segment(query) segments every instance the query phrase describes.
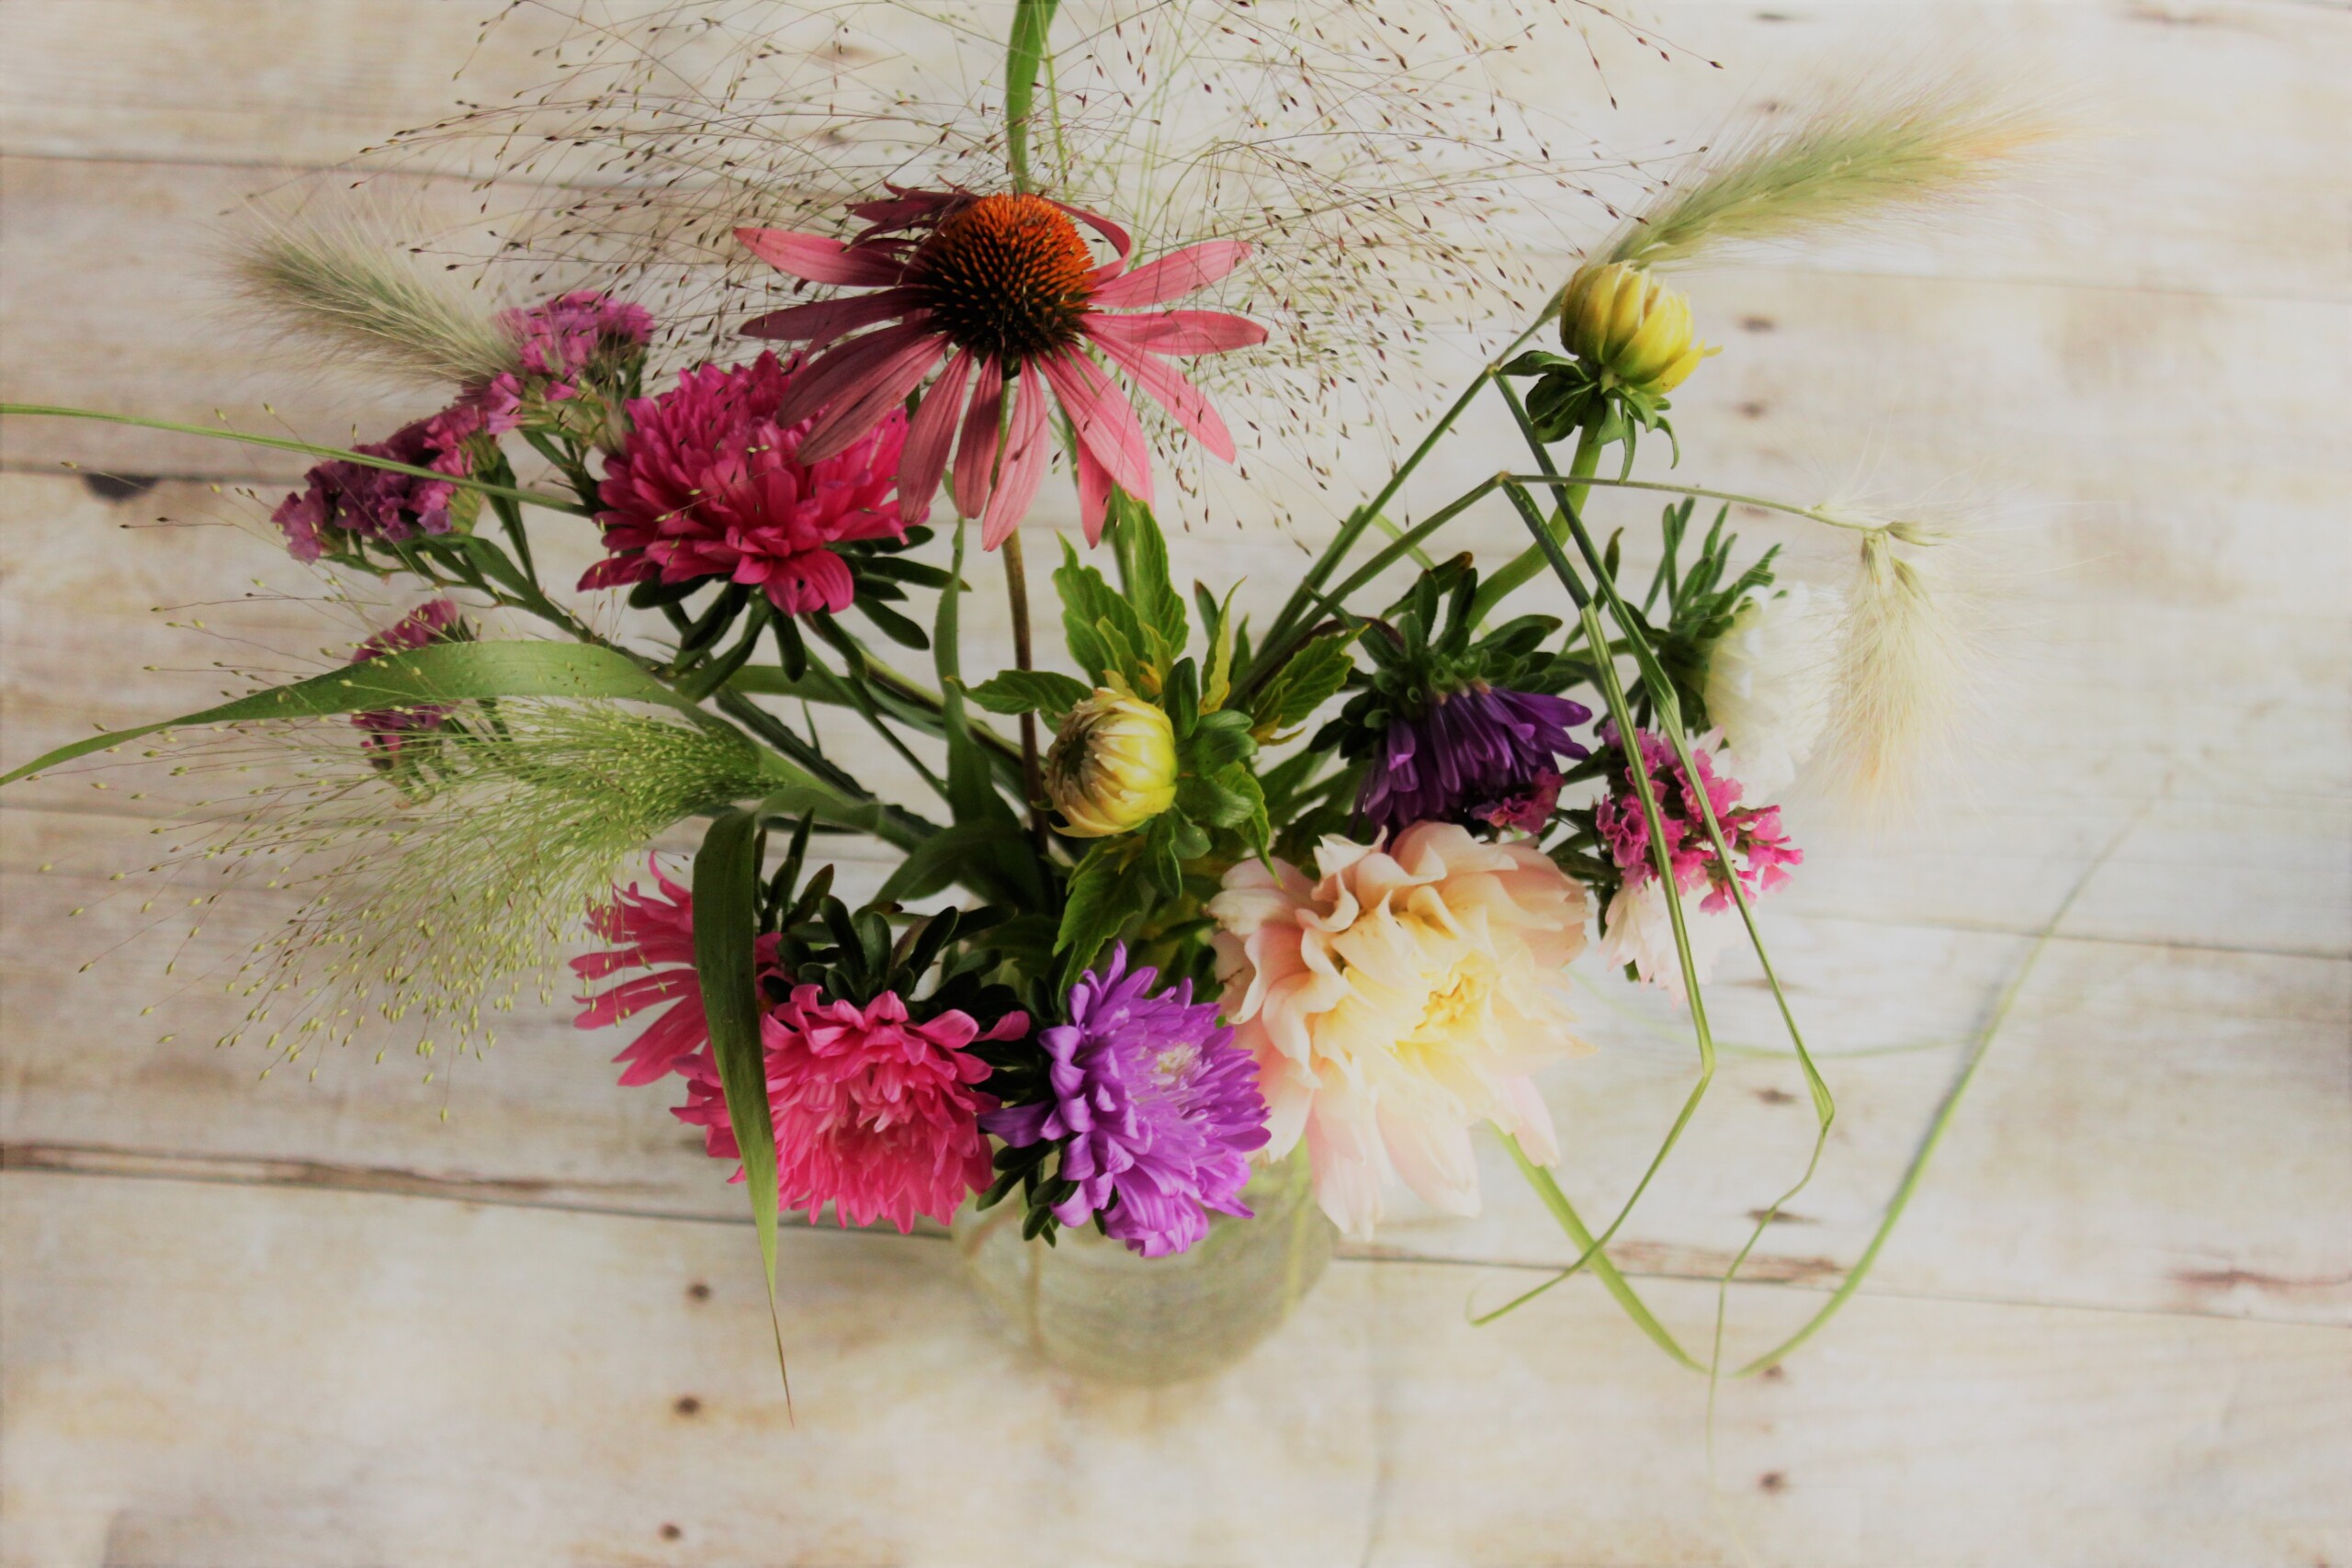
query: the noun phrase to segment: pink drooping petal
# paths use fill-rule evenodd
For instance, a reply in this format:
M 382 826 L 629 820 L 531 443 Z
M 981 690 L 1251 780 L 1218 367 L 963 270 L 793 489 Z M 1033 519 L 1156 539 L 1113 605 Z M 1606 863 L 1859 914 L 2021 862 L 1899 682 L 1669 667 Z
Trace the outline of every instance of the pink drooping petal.
M 1100 543 L 1113 482 L 1110 474 L 1094 457 L 1091 448 L 1081 443 L 1077 449 L 1077 478 L 1081 522 L 1087 542 L 1091 547 Z
M 1125 316 L 1091 312 L 1085 318 L 1085 330 L 1101 341 L 1117 341 L 1136 350 L 1165 355 L 1186 355 L 1226 352 L 1263 343 L 1268 333 L 1262 325 L 1234 314 L 1204 311 L 1173 311 L 1144 316 Z
M 872 225 L 860 240 L 903 228 L 968 204 L 976 198 L 963 192 L 939 192 L 885 186 L 892 193 L 888 197 L 853 205 L 847 209 L 854 217 Z
M 954 498 L 959 516 L 978 516 L 986 506 L 994 483 L 994 472 L 1000 444 L 1003 411 L 1004 379 L 1001 364 L 993 359 L 982 360 L 966 415 L 954 470 Z
M 819 463 L 850 447 L 888 414 L 897 410 L 943 356 L 946 339 L 933 333 L 908 344 L 831 404 L 804 434 L 796 459 L 804 464 Z
M 951 356 L 941 375 L 923 396 L 911 421 L 898 475 L 900 517 L 910 525 L 926 516 L 945 468 L 972 364 L 970 353 L 959 350 Z
M 1123 393 L 1102 368 L 1077 348 L 1063 348 L 1033 363 L 1045 374 L 1072 423 L 1080 444 L 1092 451 L 1114 482 L 1139 500 L 1148 502 L 1152 496 L 1148 443 L 1133 409 Z
M 982 520 L 983 548 L 995 549 L 1020 525 L 1042 481 L 1051 448 L 1047 420 L 1047 391 L 1033 378 L 1024 378 L 1016 389 L 1003 466 L 991 492 Z
M 878 247 L 854 248 L 830 238 L 770 229 L 737 228 L 734 236 L 762 260 L 779 270 L 818 283 L 860 287 L 888 287 L 903 281 L 904 260 Z
M 1114 309 L 1136 309 L 1168 302 L 1184 297 L 1227 276 L 1248 257 L 1252 248 L 1244 241 L 1216 241 L 1185 247 L 1111 280 L 1098 283 L 1091 299 L 1093 306 Z
M 1224 462 L 1235 461 L 1236 450 L 1230 433 L 1204 393 L 1165 361 L 1121 343 L 1095 336 L 1104 354 L 1132 376 L 1139 387 L 1159 402 L 1204 448 Z
M 913 294 L 905 288 L 888 288 L 867 294 L 816 301 L 786 308 L 755 319 L 740 328 L 742 335 L 773 341 L 805 343 L 817 349 L 849 333 L 900 316 L 916 304 Z
M 1091 282 L 1097 286 L 1119 276 L 1124 271 L 1133 254 L 1133 240 L 1127 231 L 1102 214 L 1056 201 L 1051 204 L 1074 220 L 1091 227 L 1114 247 L 1116 254 L 1114 259 L 1096 267 L 1091 275 Z
M 926 318 L 888 326 L 830 349 L 794 378 L 774 416 L 779 425 L 786 427 L 805 420 L 845 396 L 854 396 L 911 344 L 934 336 Z

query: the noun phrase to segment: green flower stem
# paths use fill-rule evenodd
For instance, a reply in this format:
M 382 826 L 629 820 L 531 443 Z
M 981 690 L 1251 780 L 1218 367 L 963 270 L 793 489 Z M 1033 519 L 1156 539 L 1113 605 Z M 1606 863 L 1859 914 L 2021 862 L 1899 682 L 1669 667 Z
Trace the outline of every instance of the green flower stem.
M 1029 135 L 1038 75 L 1046 67 L 1048 33 L 1059 0 L 1017 0 L 1007 48 L 1007 77 L 1004 105 L 1007 162 L 1016 192 L 1034 189 L 1029 163 Z
M 1849 533 L 1882 534 L 1903 525 L 1899 523 L 1873 523 L 1838 515 L 1823 507 L 1809 507 L 1769 497 L 1668 481 L 1649 481 L 1601 477 L 1580 477 L 1582 486 L 1651 491 L 1711 500 L 1748 506 L 1804 519 Z M 1521 483 L 1549 486 L 1556 484 L 1561 476 L 1549 470 L 1541 474 L 1515 474 L 1508 477 Z
M 1504 597 L 1533 577 L 1544 566 L 1543 553 L 1532 545 L 1499 570 L 1482 581 L 1471 605 L 1470 621 L 1474 626 L 1482 624 Z M 1567 475 L 1570 479 L 1589 481 L 1595 473 L 1606 444 L 1600 439 L 1598 423 L 1589 420 L 1579 428 Z M 1572 504 L 1582 507 L 1589 488 L 1581 482 L 1567 491 Z M 1566 539 L 1566 520 L 1555 517 L 1550 525 L 1555 541 Z M 1515 393 L 1505 381 L 1498 386 L 1523 415 Z M 1539 442 L 1536 449 L 1541 461 L 1548 457 Z
M 1548 1169 L 1532 1163 L 1513 1136 L 1504 1135 L 1503 1144 L 1516 1165 L 1574 1246 L 1592 1251 L 1591 1270 L 1641 1331 L 1678 1363 L 1693 1371 L 1703 1371 L 1707 1369 L 1690 1356 L 1650 1310 L 1604 1252 L 1596 1249 L 1593 1237 Z
M 587 509 L 563 497 L 441 472 L 351 450 L 255 434 L 61 406 L 0 403 L 0 416 L 74 418 L 176 433 L 291 452 L 448 483 L 526 504 L 582 516 L 590 514 Z

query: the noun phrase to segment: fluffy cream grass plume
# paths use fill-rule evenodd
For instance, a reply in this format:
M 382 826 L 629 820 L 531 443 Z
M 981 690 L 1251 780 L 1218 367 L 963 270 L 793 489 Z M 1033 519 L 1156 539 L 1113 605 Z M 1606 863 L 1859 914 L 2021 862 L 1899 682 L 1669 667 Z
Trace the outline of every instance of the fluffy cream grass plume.
M 1905 558 L 1895 527 L 1864 533 L 1840 637 L 1828 738 L 1829 773 L 1860 805 L 1883 810 L 1896 807 L 1945 744 L 1968 696 L 1974 651 L 1939 564 Z
M 360 365 L 432 382 L 478 385 L 520 367 L 516 344 L 491 312 L 384 234 L 357 223 L 334 225 L 290 219 L 267 222 L 232 245 L 231 265 L 244 300 L 271 323 L 323 347 L 342 350 Z
M 482 1010 L 507 1010 L 526 976 L 545 992 L 560 946 L 625 861 L 662 830 L 696 812 L 760 793 L 758 760 L 748 745 L 721 734 L 608 704 L 508 700 L 469 705 L 463 733 L 404 737 L 397 784 L 371 766 L 350 728 L 332 719 L 256 727 L 191 744 L 180 772 L 194 775 L 259 775 L 271 781 L 248 794 L 210 803 L 205 847 L 187 849 L 236 876 L 266 875 L 303 900 L 286 924 L 257 943 L 229 988 L 251 1004 L 244 1021 L 220 1043 L 262 1036 L 278 1060 L 294 1060 L 319 1044 L 345 1043 L 378 1020 L 416 1030 L 418 1055 L 490 1043 Z
M 2057 134 L 2058 120 L 2043 108 L 1997 93 L 1970 77 L 1871 86 L 1830 96 L 1826 107 L 1792 130 L 1750 130 L 1716 147 L 1694 175 L 1667 189 L 1619 230 L 1598 259 L 1649 265 L 1687 261 L 1707 250 L 1730 243 L 1781 242 L 1811 231 L 1890 221 L 1941 202 L 1978 195 Z

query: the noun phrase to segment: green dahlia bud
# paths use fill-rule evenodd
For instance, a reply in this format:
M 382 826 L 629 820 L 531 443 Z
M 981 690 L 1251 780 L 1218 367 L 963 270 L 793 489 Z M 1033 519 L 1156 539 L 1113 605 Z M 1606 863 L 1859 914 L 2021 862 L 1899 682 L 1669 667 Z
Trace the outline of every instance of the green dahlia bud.
M 1566 350 L 1611 375 L 1631 391 L 1657 395 L 1667 393 L 1680 384 L 1703 358 L 1721 351 L 1695 341 L 1690 310 L 1685 297 L 1664 287 L 1640 268 L 1624 263 L 1586 265 L 1574 275 L 1563 301 L 1561 328 Z
M 1158 707 L 1128 693 L 1099 686 L 1091 696 L 1070 711 L 1046 759 L 1046 787 L 1051 801 L 1069 824 L 1066 831 L 1077 837 L 1105 837 L 1136 829 L 1169 808 L 1174 800 L 1178 766 L 1174 735 L 1167 716 Z

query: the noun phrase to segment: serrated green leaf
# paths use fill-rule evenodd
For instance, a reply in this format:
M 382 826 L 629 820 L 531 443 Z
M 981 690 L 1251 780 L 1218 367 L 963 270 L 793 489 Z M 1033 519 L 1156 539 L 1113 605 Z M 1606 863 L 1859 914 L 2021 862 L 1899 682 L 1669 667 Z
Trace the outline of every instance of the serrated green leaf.
M 1354 666 L 1350 653 L 1356 633 L 1342 630 L 1310 639 L 1262 686 L 1251 704 L 1255 732 L 1261 739 L 1304 722 L 1321 704 L 1341 689 Z
M 1054 581 L 1064 605 L 1065 634 L 1072 658 L 1098 680 L 1114 673 L 1138 690 L 1146 689 L 1136 660 L 1136 651 L 1148 646 L 1136 609 L 1094 569 L 1082 563 L 1069 546 L 1064 542 L 1064 564 L 1054 572 Z
M 1128 919 L 1148 908 L 1146 879 L 1130 874 L 1141 844 L 1132 836 L 1096 842 L 1070 874 L 1062 917 L 1055 943 L 1055 952 L 1064 955 L 1064 976 L 1072 977 L 1091 964 L 1102 946 L 1115 935 Z
M 1053 671 L 1007 671 L 981 685 L 971 688 L 967 694 L 974 703 L 991 713 L 1010 715 L 1036 711 L 1055 720 L 1091 696 L 1091 689 L 1078 680 Z
M 1170 581 L 1165 540 L 1150 507 L 1123 491 L 1114 491 L 1111 500 L 1112 538 L 1119 557 L 1128 597 L 1146 633 L 1154 641 L 1162 670 L 1184 650 L 1189 633 L 1182 601 Z

